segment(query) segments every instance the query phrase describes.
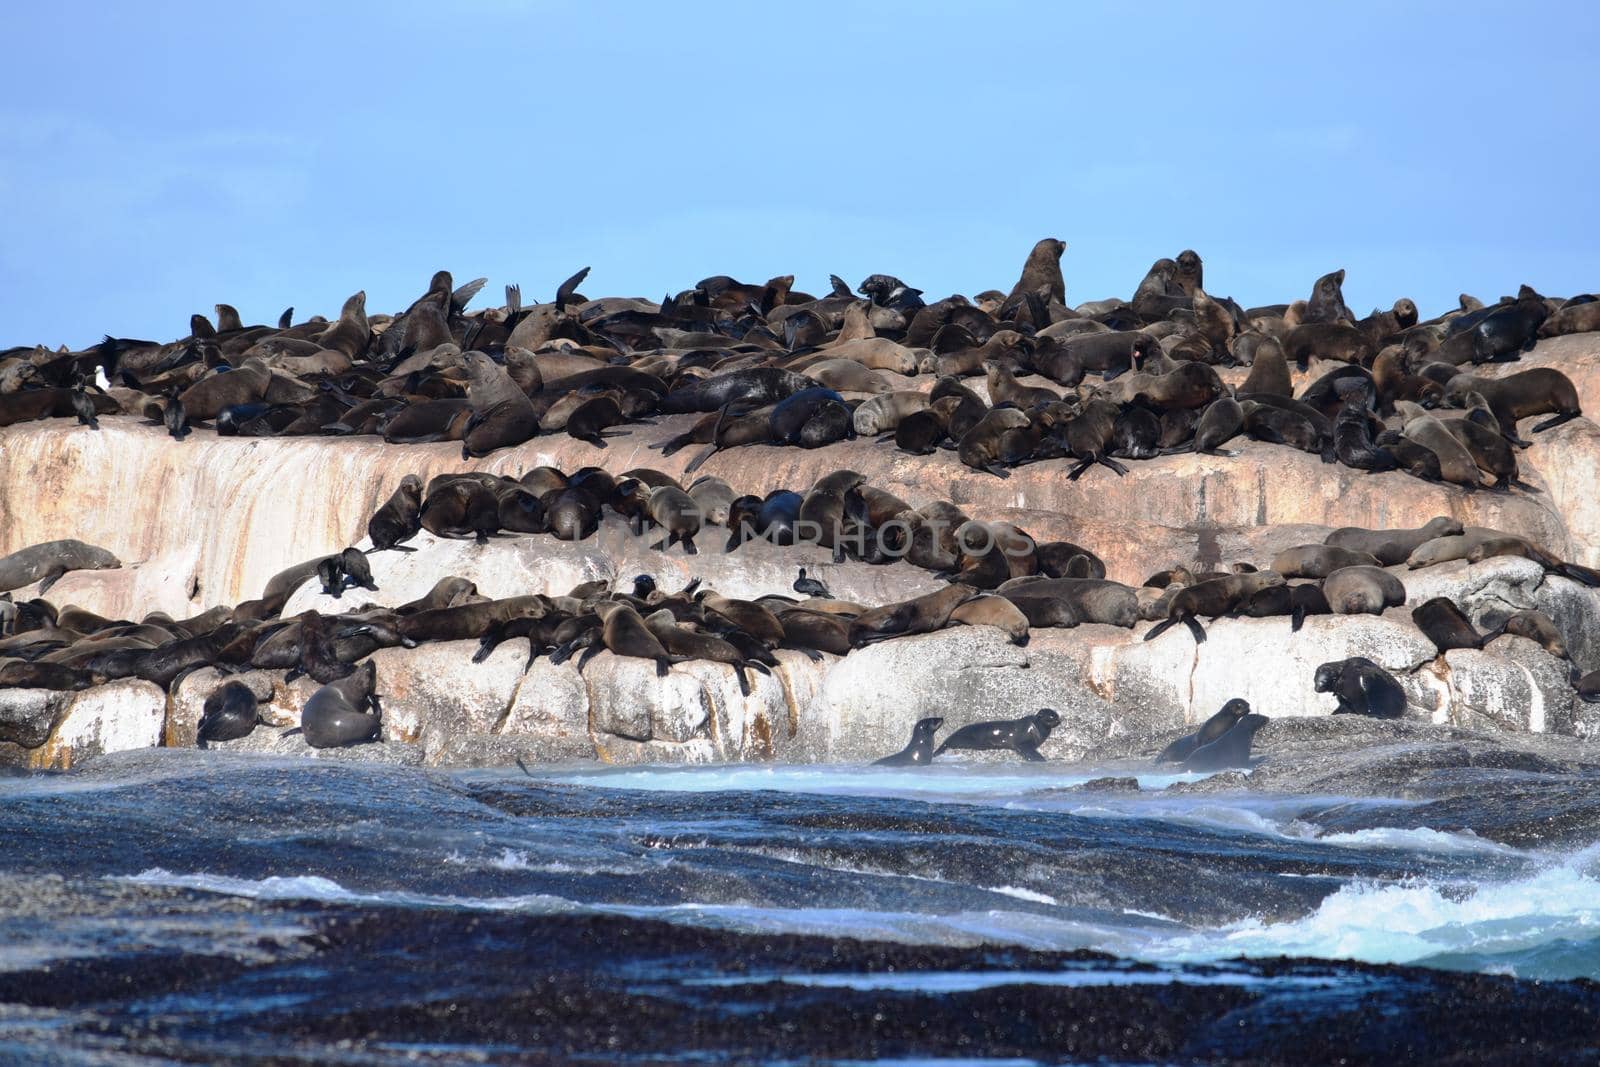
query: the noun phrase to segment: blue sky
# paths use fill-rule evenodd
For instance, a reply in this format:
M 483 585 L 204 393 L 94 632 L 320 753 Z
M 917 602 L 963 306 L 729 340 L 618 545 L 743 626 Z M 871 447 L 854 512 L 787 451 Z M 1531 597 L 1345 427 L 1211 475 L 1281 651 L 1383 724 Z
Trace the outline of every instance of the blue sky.
M 1317 274 L 1345 267 L 1347 301 L 1359 312 L 1410 295 L 1429 315 L 1467 291 L 1490 300 L 1524 282 L 1558 295 L 1600 288 L 1600 212 L 1594 208 L 1597 8 L 1587 4 L 1138 5 L 1012 4 L 581 4 L 471 0 L 461 3 L 215 5 L 194 3 L 10 5 L 3 18 L 9 48 L 0 73 L 0 344 L 88 344 L 104 333 L 165 339 L 186 333 L 189 313 L 233 302 L 249 321 L 273 321 L 285 306 L 333 316 L 345 296 L 364 287 L 370 311 L 398 310 L 422 291 L 434 269 L 490 278 L 492 302 L 509 281 L 540 300 L 577 267 L 592 266 L 586 293 L 658 296 L 719 272 L 755 281 L 792 271 L 800 288 L 825 292 L 828 274 L 894 273 L 934 296 L 1010 286 L 1037 237 L 1062 237 L 1069 301 L 1129 295 L 1152 260 L 1192 246 L 1205 257 L 1207 290 L 1253 304 L 1304 297 Z

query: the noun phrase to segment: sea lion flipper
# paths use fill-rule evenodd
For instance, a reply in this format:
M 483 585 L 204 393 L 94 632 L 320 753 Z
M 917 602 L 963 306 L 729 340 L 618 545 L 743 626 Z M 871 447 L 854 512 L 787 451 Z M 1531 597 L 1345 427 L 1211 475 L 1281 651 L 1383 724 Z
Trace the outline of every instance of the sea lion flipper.
M 57 565 L 49 570 L 41 580 L 38 592 L 41 597 L 68 571 L 64 566 Z
M 1173 618 L 1169 618 L 1160 622 L 1149 630 L 1144 637 L 1143 640 L 1148 642 L 1158 637 L 1176 623 L 1177 619 Z
M 558 288 L 555 299 L 555 304 L 558 311 L 564 310 L 567 303 L 570 302 L 578 287 L 587 276 L 591 268 L 586 266 L 563 282 Z
M 1194 638 L 1197 644 L 1202 643 L 1206 641 L 1206 632 L 1196 617 L 1189 615 L 1183 617 L 1183 622 L 1190 631 Z
M 1020 746 L 1016 749 L 1019 756 L 1026 761 L 1035 762 L 1046 762 L 1047 758 L 1042 755 L 1038 750 L 1036 746 Z

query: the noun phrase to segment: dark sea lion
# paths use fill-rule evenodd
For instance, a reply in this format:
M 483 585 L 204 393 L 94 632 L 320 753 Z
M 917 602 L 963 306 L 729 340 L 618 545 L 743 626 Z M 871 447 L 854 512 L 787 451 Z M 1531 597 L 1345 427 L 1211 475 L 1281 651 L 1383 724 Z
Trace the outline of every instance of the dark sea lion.
M 748 667 L 770 674 L 766 663 L 749 659 L 733 644 L 719 637 L 690 630 L 679 625 L 670 609 L 663 608 L 644 617 L 645 626 L 656 638 L 669 656 L 685 660 L 703 660 L 728 664 L 733 667 L 743 693 L 748 695 L 751 689 L 744 669 Z
M 662 413 L 711 412 L 730 404 L 747 404 L 752 405 L 773 404 L 794 393 L 816 386 L 816 382 L 799 374 L 773 367 L 762 367 L 731 371 L 675 389 L 661 400 Z
M 1440 653 L 1453 649 L 1480 649 L 1484 643 L 1484 639 L 1473 626 L 1469 618 L 1447 597 L 1434 597 L 1413 610 L 1412 616 L 1416 625 L 1435 645 Z
M 21 588 L 39 581 L 41 595 L 63 575 L 74 570 L 120 569 L 121 563 L 114 555 L 106 550 L 75 539 L 64 539 L 30 546 L 0 558 L 0 592 Z
M 1306 578 L 1323 579 L 1338 569 L 1357 566 L 1378 566 L 1378 560 L 1370 554 L 1325 544 L 1297 546 L 1279 553 L 1272 562 L 1271 569 L 1288 578 Z
M 301 722 L 304 739 L 312 748 L 335 748 L 377 740 L 381 731 L 381 706 L 375 693 L 376 665 L 369 659 L 362 666 L 343 678 L 324 685 L 313 693 L 302 709 Z M 370 707 L 371 711 L 359 710 Z
M 1404 562 L 1421 544 L 1438 537 L 1461 534 L 1463 528 L 1460 522 L 1449 517 L 1439 515 L 1418 529 L 1370 530 L 1353 527 L 1346 527 L 1335 530 L 1325 538 L 1325 544 L 1373 556 L 1381 567 L 1394 566 Z
M 1245 433 L 1256 439 L 1283 444 L 1320 456 L 1324 462 L 1331 463 L 1337 459 L 1333 446 L 1333 424 L 1323 415 L 1314 409 L 1291 398 L 1265 394 L 1238 397 L 1245 416 Z
M 1066 247 L 1065 242 L 1052 238 L 1044 238 L 1037 242 L 1028 256 L 1019 279 L 1012 289 L 1010 296 L 1017 297 L 1031 293 L 1037 293 L 1065 304 L 1065 285 L 1060 265 L 1060 259 Z M 1041 328 L 1049 323 L 1037 323 Z
M 1215 771 L 1233 768 L 1246 768 L 1250 766 L 1251 747 L 1255 733 L 1270 721 L 1267 716 L 1251 713 L 1243 716 L 1225 733 L 1214 741 L 1196 748 L 1185 760 L 1183 766 L 1186 771 Z
M 412 401 L 391 417 L 384 425 L 382 435 L 386 443 L 425 443 L 461 440 L 472 417 L 471 405 L 461 397 Z
M 1323 595 L 1333 614 L 1364 614 L 1381 615 L 1386 608 L 1404 604 L 1406 597 L 1404 585 L 1400 580 L 1380 567 L 1371 565 L 1358 565 L 1338 568 L 1329 574 L 1322 586 Z
M 1175 269 L 1172 274 L 1172 284 L 1184 295 L 1194 298 L 1199 290 L 1203 289 L 1203 267 L 1201 259 L 1197 252 L 1187 249 L 1179 253 L 1175 260 Z
M 1052 578 L 1072 578 L 1105 579 L 1105 565 L 1094 553 L 1070 542 L 1058 541 L 1038 543 L 1035 549 L 1035 555 L 1040 573 Z
M 1054 709 L 1043 708 L 1034 714 L 1015 720 L 979 722 L 969 724 L 957 730 L 946 738 L 933 753 L 935 757 L 949 750 L 989 751 L 1009 750 L 1028 761 L 1045 761 L 1044 757 L 1038 750 L 1061 720 L 1060 716 Z
M 1058 369 L 1075 370 L 1080 379 L 1085 372 L 1098 372 L 1107 382 L 1134 368 L 1135 353 L 1152 350 L 1157 343 L 1155 338 L 1136 330 L 1124 330 L 1107 333 L 1097 333 L 1074 335 L 1064 340 L 1061 345 L 1062 353 L 1054 362 Z M 1076 380 L 1069 382 L 1063 377 L 1047 373 L 1046 375 L 1063 384 L 1077 384 Z M 1045 373 L 1048 368 L 1041 366 L 1041 373 Z
M 1206 406 L 1195 426 L 1193 440 L 1187 444 L 1162 450 L 1164 454 L 1192 451 L 1197 453 L 1236 456 L 1238 452 L 1222 450 L 1220 446 L 1243 432 L 1244 414 L 1242 406 L 1231 396 L 1223 395 Z
M 1372 428 L 1375 421 L 1368 406 L 1357 399 L 1350 399 L 1341 407 L 1334 421 L 1334 450 L 1340 461 L 1353 469 L 1369 471 L 1384 471 L 1396 469 L 1400 464 L 1394 455 L 1375 441 Z
M 1242 698 L 1232 698 L 1225 703 L 1221 709 L 1207 720 L 1198 731 L 1173 741 L 1156 756 L 1154 762 L 1158 764 L 1166 762 L 1183 762 L 1198 748 L 1216 741 L 1231 729 L 1241 718 L 1250 713 L 1250 704 Z
M 1340 269 L 1321 276 L 1314 284 L 1312 294 L 1306 303 L 1302 321 L 1306 323 L 1331 323 L 1354 322 L 1355 318 L 1344 301 L 1342 293 L 1342 283 L 1345 279 L 1345 271 Z
M 1063 429 L 1064 444 L 1067 452 L 1079 461 L 1068 473 L 1069 480 L 1076 481 L 1091 467 L 1097 464 L 1105 466 L 1120 477 L 1127 473 L 1127 468 L 1110 456 L 1120 409 L 1116 403 L 1102 398 L 1093 400 L 1084 405 L 1080 413 L 1068 421 Z
M 1275 570 L 1233 575 L 1202 581 L 1178 591 L 1168 603 L 1167 618 L 1154 626 L 1145 634 L 1144 641 L 1153 640 L 1177 622 L 1183 622 L 1198 644 L 1206 639 L 1205 632 L 1198 620 L 1201 615 L 1212 618 L 1233 614 L 1261 589 L 1286 583 L 1283 574 Z
M 253 692 L 241 682 L 229 681 L 213 690 L 206 698 L 197 731 L 197 738 L 203 748 L 205 743 L 236 740 L 247 736 L 253 731 L 259 720 L 257 701 Z
M 602 506 L 600 500 L 587 490 L 580 488 L 569 488 L 547 493 L 542 499 L 550 533 L 558 539 L 565 541 L 576 541 L 588 538 L 598 529 Z
M 591 398 L 576 407 L 567 418 L 564 428 L 568 435 L 600 448 L 608 447 L 604 438 L 622 435 L 626 432 L 612 429 L 629 421 L 628 417 L 614 396 L 603 394 Z
M 1338 704 L 1333 714 L 1358 714 L 1381 718 L 1397 718 L 1403 714 L 1407 703 L 1403 689 L 1391 674 L 1369 659 L 1361 656 L 1344 660 L 1325 663 L 1316 668 L 1314 683 L 1315 692 L 1335 694 Z
M 1215 370 L 1206 364 L 1189 362 L 1181 364 L 1176 370 L 1140 382 L 1135 390 L 1130 383 L 1126 397 L 1129 401 L 1151 405 L 1159 409 L 1186 408 L 1203 408 L 1226 391 Z
M 1450 334 L 1440 347 L 1439 358 L 1455 364 L 1497 362 L 1516 359 L 1520 353 L 1531 350 L 1536 343 L 1540 328 L 1551 313 L 1549 307 L 1541 295 L 1524 285 L 1517 298 L 1509 304 L 1488 309 L 1468 327 Z
M 1151 459 L 1161 454 L 1160 442 L 1162 427 L 1160 419 L 1146 407 L 1134 405 L 1124 405 L 1117 415 L 1112 432 L 1111 453 L 1118 458 L 1137 459 Z
M 935 736 L 946 720 L 941 717 L 927 717 L 920 720 L 914 725 L 909 743 L 904 749 L 897 753 L 874 761 L 874 766 L 924 766 L 931 763 L 933 757 Z

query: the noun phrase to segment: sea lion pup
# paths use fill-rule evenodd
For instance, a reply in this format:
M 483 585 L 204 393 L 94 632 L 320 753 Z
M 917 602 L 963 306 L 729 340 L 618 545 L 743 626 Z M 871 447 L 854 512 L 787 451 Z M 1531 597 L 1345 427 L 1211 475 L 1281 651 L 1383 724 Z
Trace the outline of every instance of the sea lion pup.
M 1417 626 L 1435 645 L 1440 653 L 1453 649 L 1481 649 L 1485 639 L 1476 630 L 1466 615 L 1447 597 L 1434 597 L 1413 610 L 1412 617 Z
M 916 390 L 896 390 L 873 397 L 859 405 L 853 413 L 854 432 L 860 437 L 870 437 L 895 431 L 903 420 L 917 412 L 926 410 L 931 401 L 928 395 Z
M 316 572 L 323 594 L 337 598 L 341 597 L 346 585 L 346 576 L 343 569 L 342 560 L 339 555 L 331 555 L 319 561 Z
M 807 576 L 806 568 L 800 567 L 798 571 L 798 576 L 792 586 L 794 591 L 809 597 L 817 597 L 827 599 L 833 599 L 832 595 L 822 581 Z
M 1226 576 L 1199 582 L 1179 590 L 1169 602 L 1166 619 L 1152 627 L 1145 635 L 1144 641 L 1151 641 L 1180 620 L 1188 628 L 1198 644 L 1206 640 L 1205 631 L 1197 619 L 1202 615 L 1212 619 L 1235 613 L 1260 589 L 1285 583 L 1285 575 L 1275 569 L 1266 571 Z
M 1530 640 L 1540 645 L 1551 655 L 1567 662 L 1569 669 L 1569 681 L 1576 684 L 1580 676 L 1580 670 L 1572 660 L 1567 644 L 1553 620 L 1546 613 L 1536 610 L 1522 610 L 1507 615 L 1496 622 L 1489 619 L 1484 620 L 1492 627 L 1484 636 L 1483 647 L 1487 648 L 1496 638 L 1508 634 Z
M 1044 762 L 1045 758 L 1038 750 L 1061 720 L 1059 713 L 1049 708 L 1042 708 L 1034 714 L 1015 720 L 975 722 L 960 728 L 946 738 L 933 753 L 934 758 L 949 750 L 992 751 L 1012 751 L 1026 761 Z
M 1505 492 L 1515 485 L 1532 491 L 1538 491 L 1520 480 L 1520 469 L 1512 443 L 1501 433 L 1498 422 L 1486 405 L 1482 405 L 1480 394 L 1468 394 L 1476 404 L 1464 417 L 1449 416 L 1440 418 L 1441 425 L 1466 448 L 1481 471 L 1495 479 L 1492 488 Z
M 1354 527 L 1346 527 L 1335 530 L 1325 538 L 1324 544 L 1373 556 L 1381 567 L 1394 566 L 1404 562 L 1422 544 L 1434 538 L 1461 534 L 1463 529 L 1461 522 L 1446 516 L 1438 516 L 1419 528 L 1392 530 L 1371 530 Z
M 926 717 L 918 721 L 913 728 L 910 741 L 904 749 L 897 753 L 874 761 L 874 766 L 925 766 L 932 762 L 934 751 L 935 735 L 946 721 L 941 717 Z
M 1027 646 L 1030 634 L 1027 618 L 1015 604 L 1001 596 L 981 596 L 956 608 L 949 616 L 950 624 L 990 626 L 1006 634 L 1013 645 Z
M 801 536 L 803 530 L 814 535 L 816 544 L 832 550 L 834 563 L 844 562 L 846 541 L 858 534 L 865 515 L 865 507 L 857 489 L 865 482 L 864 476 L 852 470 L 837 470 L 823 476 L 805 494 L 797 514 L 797 537 Z
M 1313 358 L 1328 361 L 1362 365 L 1370 364 L 1375 354 L 1373 347 L 1364 334 L 1353 326 L 1342 323 L 1316 323 L 1297 326 L 1284 338 L 1282 345 L 1287 359 L 1292 361 L 1302 370 L 1306 369 Z
M 1036 543 L 1035 554 L 1039 573 L 1051 578 L 1070 578 L 1105 579 L 1105 564 L 1094 553 L 1073 543 L 1063 541 Z
M 1531 431 L 1538 434 L 1582 415 L 1577 389 L 1569 377 L 1557 369 L 1543 367 L 1521 371 L 1495 380 L 1459 374 L 1445 386 L 1445 402 L 1462 407 L 1468 393 L 1475 392 L 1481 395 L 1500 424 L 1501 432 L 1515 444 L 1529 444 L 1518 435 L 1517 422 L 1521 419 L 1544 414 L 1555 416 L 1533 426 Z
M 335 748 L 378 740 L 382 726 L 382 709 L 375 691 L 376 665 L 369 659 L 362 666 L 343 678 L 325 684 L 313 693 L 302 709 L 301 728 L 305 741 L 313 748 Z M 370 707 L 371 711 L 359 710 Z
M 1338 569 L 1355 566 L 1378 566 L 1378 560 L 1370 554 L 1325 544 L 1298 546 L 1284 551 L 1274 558 L 1270 569 L 1288 578 L 1303 578 L 1324 579 Z
M 1379 567 L 1370 565 L 1358 565 L 1339 568 L 1330 574 L 1323 583 L 1322 593 L 1333 614 L 1364 614 L 1381 615 L 1386 608 L 1405 604 L 1406 593 L 1403 582 Z
M 696 478 L 688 487 L 688 493 L 698 508 L 704 524 L 723 526 L 728 526 L 731 504 L 737 496 L 727 482 L 714 476 L 707 475 Z
M 39 581 L 41 597 L 62 575 L 75 570 L 117 569 L 122 566 L 119 559 L 108 551 L 75 539 L 65 539 L 32 545 L 0 558 L 0 592 L 19 589 Z
M 1107 383 L 1133 368 L 1138 354 L 1153 351 L 1159 346 L 1155 337 L 1136 330 L 1123 330 L 1116 332 L 1076 334 L 1061 340 L 1059 348 L 1053 350 L 1057 354 L 1035 365 L 1040 372 L 1064 385 L 1076 385 L 1085 373 L 1097 372 Z
M 1207 720 L 1198 731 L 1180 738 L 1167 745 L 1153 760 L 1157 764 L 1168 762 L 1183 762 L 1198 748 L 1218 739 L 1235 725 L 1241 718 L 1250 713 L 1250 704 L 1242 698 L 1232 698 L 1225 703 L 1221 709 Z
M 378 589 L 373 577 L 366 555 L 355 547 L 348 547 L 339 556 L 341 568 L 346 578 L 348 587 L 357 587 L 373 591 Z
M 1366 657 L 1354 657 L 1349 659 L 1325 663 L 1317 667 L 1314 679 L 1315 692 L 1334 694 L 1338 702 L 1333 714 L 1357 714 L 1380 718 L 1397 718 L 1403 714 L 1407 703 L 1402 688 L 1391 674 Z
M 473 351 L 464 354 L 463 359 L 468 375 L 468 402 L 473 412 L 464 429 L 462 459 L 486 455 L 499 448 L 520 444 L 537 434 L 540 428 L 539 417 L 528 397 L 504 369 L 485 353 Z
M 1016 408 L 992 408 L 961 437 L 957 449 L 958 458 L 967 467 L 992 474 L 1002 479 L 1010 477 L 1005 467 L 1028 457 L 1037 443 L 1029 416 Z M 1106 421 L 1106 436 L 1109 441 L 1111 421 L 1114 417 L 1114 413 Z
M 1031 293 L 1040 293 L 1047 299 L 1065 304 L 1065 284 L 1060 265 L 1060 259 L 1066 247 L 1065 242 L 1052 238 L 1043 238 L 1034 245 L 1027 258 L 1019 279 L 1010 292 L 1010 297 L 1015 298 Z M 1040 329 L 1049 323 L 1035 323 Z
M 1184 761 L 1183 768 L 1187 771 L 1214 771 L 1236 768 L 1248 768 L 1250 764 L 1251 748 L 1255 733 L 1270 721 L 1267 716 L 1251 713 L 1243 716 L 1226 732 L 1212 742 L 1197 747 Z
M 258 704 L 254 693 L 240 681 L 229 681 L 213 690 L 206 698 L 197 730 L 197 744 L 204 749 L 206 743 L 236 740 L 247 736 L 253 731 L 259 720 Z
M 448 539 L 474 538 L 479 544 L 485 544 L 499 528 L 499 502 L 494 492 L 480 481 L 465 476 L 430 486 L 419 515 L 419 525 L 435 536 Z
M 852 647 L 859 648 L 889 638 L 934 632 L 944 627 L 955 608 L 981 595 L 977 589 L 961 584 L 953 584 L 936 592 L 871 609 L 850 623 L 849 637 Z

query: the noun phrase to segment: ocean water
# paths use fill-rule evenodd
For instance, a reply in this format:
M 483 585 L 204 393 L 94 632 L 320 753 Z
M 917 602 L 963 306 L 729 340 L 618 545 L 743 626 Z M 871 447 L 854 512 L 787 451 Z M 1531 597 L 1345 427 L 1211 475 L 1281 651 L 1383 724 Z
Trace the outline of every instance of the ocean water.
M 903 769 L 856 767 L 539 768 L 457 772 L 159 752 L 102 761 L 81 773 L 0 780 L 0 1060 L 126 1063 L 263 1056 L 289 1047 L 317 1062 L 519 1061 L 530 1049 L 599 1056 L 607 1046 L 676 1062 L 733 1048 L 729 1061 L 784 1062 L 783 1044 L 761 1050 L 728 1035 L 775 1004 L 942 1003 L 1068 997 L 1149 1014 L 1191 997 L 1224 1016 L 1267 1001 L 1331 1012 L 1422 985 L 1441 1004 L 1484 977 L 1600 1000 L 1581 980 L 1600 981 L 1600 843 L 1543 850 L 1415 824 L 1416 800 L 1167 790 L 1201 776 L 1157 774 L 1138 766 L 978 763 Z M 810 1048 L 800 1061 L 848 1062 L 859 1051 L 917 1062 L 916 1040 Z M 568 987 L 583 990 L 554 1023 L 502 1001 Z M 660 1004 L 721 1019 L 715 1036 L 699 1021 L 686 1039 Z M 641 1014 L 654 1021 L 604 1036 L 590 1013 Z M 1078 791 L 1106 774 L 1136 778 L 1137 790 Z M 960 1040 L 931 1060 L 1009 1046 Z

